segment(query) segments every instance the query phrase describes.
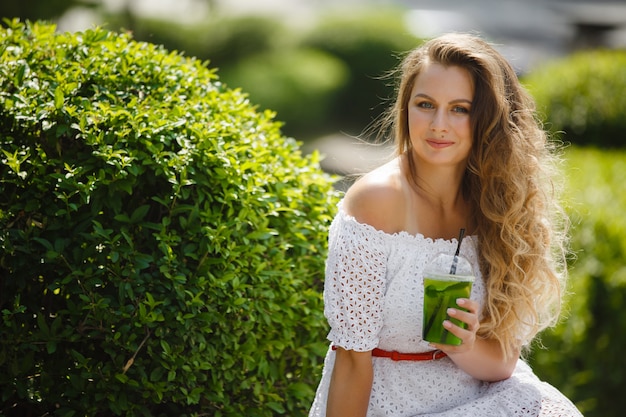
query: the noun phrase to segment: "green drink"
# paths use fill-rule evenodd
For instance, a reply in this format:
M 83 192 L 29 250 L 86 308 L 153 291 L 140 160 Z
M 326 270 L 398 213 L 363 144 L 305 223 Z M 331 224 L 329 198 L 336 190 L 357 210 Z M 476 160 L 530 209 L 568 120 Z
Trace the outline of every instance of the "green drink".
M 474 278 L 471 266 L 467 260 L 458 256 L 455 271 L 459 272 L 454 274 L 449 273 L 451 263 L 453 259 L 453 255 L 440 254 L 426 269 L 424 275 L 423 339 L 430 342 L 452 345 L 461 345 L 461 340 L 443 327 L 443 321 L 448 320 L 460 327 L 467 328 L 466 324 L 455 318 L 451 318 L 447 313 L 448 308 L 462 309 L 455 303 L 458 298 L 469 298 Z

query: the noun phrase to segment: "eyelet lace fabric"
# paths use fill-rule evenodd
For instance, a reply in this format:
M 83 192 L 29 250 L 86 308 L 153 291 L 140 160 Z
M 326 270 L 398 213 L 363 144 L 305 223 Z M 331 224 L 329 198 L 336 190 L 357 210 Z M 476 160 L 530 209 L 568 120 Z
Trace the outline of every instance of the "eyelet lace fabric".
M 432 350 L 422 338 L 423 270 L 429 261 L 440 252 L 455 253 L 457 240 L 432 239 L 406 233 L 387 234 L 346 215 L 340 204 L 339 211 L 330 228 L 324 295 L 326 316 L 331 329 L 328 335 L 331 344 L 348 350 L 369 351 L 376 347 L 386 350 L 413 353 Z M 403 417 L 424 416 L 428 417 L 519 416 L 562 417 L 581 416 L 576 407 L 555 388 L 537 378 L 527 364 L 520 360 L 512 377 L 502 382 L 488 383 L 473 378 L 461 370 L 448 358 L 432 361 L 393 361 L 387 358 L 372 357 L 374 376 L 367 417 Z M 327 397 L 336 352 L 329 348 L 324 364 L 323 374 L 310 412 L 309 417 L 325 417 Z M 484 284 L 479 272 L 475 238 L 469 235 L 463 242 L 460 253 L 472 263 L 476 278 L 472 290 L 471 298 L 482 303 L 485 296 Z

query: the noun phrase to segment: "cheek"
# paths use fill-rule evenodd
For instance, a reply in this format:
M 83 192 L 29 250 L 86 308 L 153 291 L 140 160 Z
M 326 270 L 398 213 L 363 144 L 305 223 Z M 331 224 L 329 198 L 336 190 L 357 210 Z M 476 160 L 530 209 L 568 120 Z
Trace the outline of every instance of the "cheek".
M 456 119 L 455 128 L 459 133 L 464 135 L 465 136 L 471 136 L 471 124 L 469 118 L 461 118 L 457 120 Z
M 417 129 L 418 128 L 423 128 L 428 123 L 427 116 L 423 113 L 415 111 L 409 111 L 408 114 L 408 121 L 409 129 L 413 128 Z

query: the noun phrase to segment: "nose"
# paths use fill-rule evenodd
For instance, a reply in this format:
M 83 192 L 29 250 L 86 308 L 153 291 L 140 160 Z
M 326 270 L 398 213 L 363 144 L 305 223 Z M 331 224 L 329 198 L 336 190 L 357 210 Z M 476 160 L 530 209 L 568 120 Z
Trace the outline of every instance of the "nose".
M 433 116 L 431 122 L 430 129 L 435 133 L 444 133 L 448 132 L 448 124 L 447 115 L 445 109 L 439 108 L 434 112 L 433 111 Z

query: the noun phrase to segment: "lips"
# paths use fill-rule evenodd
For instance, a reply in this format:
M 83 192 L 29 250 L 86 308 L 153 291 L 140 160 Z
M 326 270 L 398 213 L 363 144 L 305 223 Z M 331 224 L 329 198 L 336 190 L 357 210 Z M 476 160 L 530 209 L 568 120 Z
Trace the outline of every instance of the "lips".
M 426 141 L 431 147 L 439 149 L 448 147 L 453 145 L 455 143 L 454 142 L 446 140 L 438 139 L 427 139 Z

